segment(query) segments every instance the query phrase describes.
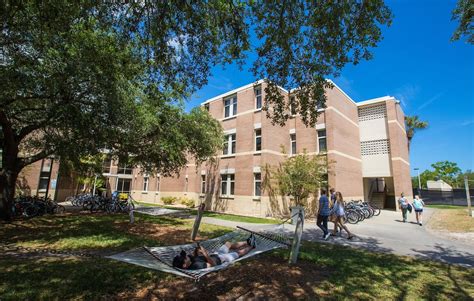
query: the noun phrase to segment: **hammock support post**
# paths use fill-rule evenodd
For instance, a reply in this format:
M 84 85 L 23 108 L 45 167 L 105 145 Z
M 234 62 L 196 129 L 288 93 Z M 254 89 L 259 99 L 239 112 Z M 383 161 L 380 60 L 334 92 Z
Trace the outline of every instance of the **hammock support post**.
M 290 264 L 295 264 L 297 261 L 303 230 L 304 219 L 302 210 L 304 210 L 305 209 L 301 208 L 298 214 L 296 226 L 293 240 L 290 254 L 289 263 Z
M 197 214 L 195 220 L 192 231 L 191 235 L 191 239 L 193 242 L 196 238 L 199 228 L 204 211 L 205 205 L 203 202 L 198 208 Z

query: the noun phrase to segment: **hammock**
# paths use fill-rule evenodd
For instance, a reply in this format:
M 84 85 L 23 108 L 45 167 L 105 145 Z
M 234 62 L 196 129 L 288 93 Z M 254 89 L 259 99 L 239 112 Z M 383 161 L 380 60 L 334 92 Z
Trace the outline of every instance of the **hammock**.
M 197 245 L 191 244 L 161 247 L 145 247 L 133 249 L 125 252 L 113 255 L 108 257 L 109 258 L 173 274 L 180 276 L 191 278 L 197 281 L 205 275 L 214 272 L 227 268 L 231 264 L 258 254 L 278 248 L 285 248 L 291 246 L 290 240 L 284 233 L 270 232 L 255 232 L 237 226 L 238 229 L 216 238 L 200 242 L 201 245 L 211 254 L 217 251 L 227 241 L 233 242 L 244 241 L 249 237 L 250 233 L 254 233 L 257 243 L 257 247 L 245 255 L 230 263 L 226 262 L 220 265 L 198 270 L 189 270 L 176 268 L 172 266 L 173 258 L 182 250 L 186 251 L 190 255 Z
M 179 213 L 183 212 L 183 210 L 178 210 L 170 209 L 159 207 L 139 207 L 135 209 L 134 208 L 134 213 L 139 213 L 151 215 L 155 216 L 166 215 L 172 214 Z

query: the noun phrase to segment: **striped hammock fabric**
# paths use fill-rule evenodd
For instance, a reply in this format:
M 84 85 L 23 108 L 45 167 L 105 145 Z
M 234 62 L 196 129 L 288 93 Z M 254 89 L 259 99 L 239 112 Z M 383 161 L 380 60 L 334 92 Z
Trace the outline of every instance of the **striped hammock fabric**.
M 190 254 L 194 251 L 196 244 L 190 244 L 161 247 L 142 247 L 107 257 L 117 260 L 176 275 L 191 278 L 197 281 L 203 276 L 226 268 L 234 263 L 264 252 L 279 248 L 288 248 L 291 244 L 286 232 L 255 232 L 242 228 L 238 227 L 238 229 L 217 238 L 199 242 L 210 254 L 217 252 L 218 249 L 228 241 L 233 242 L 244 241 L 249 237 L 250 233 L 254 233 L 257 243 L 257 247 L 245 255 L 230 263 L 226 262 L 220 265 L 204 269 L 196 270 L 188 270 L 176 268 L 172 266 L 173 258 L 183 250 Z
M 151 215 L 156 216 L 173 214 L 178 213 L 182 213 L 183 211 L 184 210 L 166 209 L 168 208 L 156 207 L 139 207 L 137 208 L 133 209 L 134 213 L 139 213 Z

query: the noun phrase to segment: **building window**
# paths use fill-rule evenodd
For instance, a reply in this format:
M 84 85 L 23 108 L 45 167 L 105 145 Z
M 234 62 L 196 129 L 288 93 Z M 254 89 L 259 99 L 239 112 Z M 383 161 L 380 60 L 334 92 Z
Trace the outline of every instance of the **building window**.
M 224 116 L 225 118 L 233 116 L 237 114 L 237 98 L 238 97 L 234 96 L 224 100 L 224 104 L 225 112 Z
M 290 155 L 295 155 L 296 153 L 296 134 L 290 134 L 290 138 L 291 150 Z
M 319 130 L 317 131 L 318 139 L 318 148 L 319 152 L 325 152 L 327 151 L 326 134 L 326 130 Z
M 157 176 L 156 183 L 156 191 L 159 192 L 160 190 L 160 180 L 161 180 L 160 176 Z
M 119 178 L 118 177 L 117 185 L 117 189 L 115 190 L 121 193 L 130 193 L 131 181 L 131 179 Z
M 204 105 L 205 110 L 209 112 L 210 111 L 210 107 L 209 103 L 205 104 Z
M 109 174 L 110 174 L 112 160 L 110 156 L 107 156 L 104 160 L 102 164 L 102 173 Z
M 223 155 L 226 155 L 235 154 L 236 148 L 236 134 L 230 134 L 225 136 L 225 139 L 223 151 Z
M 254 196 L 261 196 L 261 173 L 254 173 Z
M 148 191 L 149 181 L 149 177 L 147 176 L 142 179 L 144 179 L 143 186 L 143 191 L 146 192 Z
M 254 90 L 255 92 L 255 97 L 256 109 L 261 109 L 262 107 L 262 91 L 261 87 L 259 87 Z
M 50 173 L 48 172 L 41 172 L 40 174 L 40 178 L 38 186 L 38 190 L 41 191 L 45 191 L 48 187 L 49 181 L 49 177 Z
M 234 174 L 224 174 L 222 175 L 221 176 L 221 195 L 224 196 L 233 196 L 234 194 L 235 182 L 235 178 Z
M 289 105 L 290 109 L 290 112 L 292 116 L 296 115 L 296 109 L 295 96 L 291 96 L 293 97 L 290 97 L 290 101 Z
M 201 175 L 201 194 L 205 194 L 206 192 L 206 175 Z
M 118 168 L 118 172 L 116 173 L 121 174 L 130 174 L 131 176 L 133 168 L 129 165 L 125 164 L 119 164 Z
M 43 159 L 41 168 L 39 181 L 38 186 L 38 190 L 41 191 L 45 191 L 47 190 L 49 185 L 52 167 L 52 159 Z
M 189 175 L 186 175 L 185 180 L 185 192 L 188 192 L 189 181 L 188 176 Z
M 261 133 L 261 129 L 256 129 L 255 132 L 255 150 L 257 151 L 261 151 L 262 147 L 262 140 Z

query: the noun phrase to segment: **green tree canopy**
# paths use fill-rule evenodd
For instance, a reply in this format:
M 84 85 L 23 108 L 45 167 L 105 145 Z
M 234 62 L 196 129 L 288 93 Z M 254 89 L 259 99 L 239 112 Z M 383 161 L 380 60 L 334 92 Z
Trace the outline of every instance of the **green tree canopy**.
M 24 166 L 51 155 L 77 160 L 85 155 L 97 153 L 100 149 L 108 148 L 118 156 L 133 154 L 134 163 L 150 171 L 166 173 L 176 172 L 191 156 L 200 161 L 210 156 L 221 142 L 220 127 L 207 113 L 197 110 L 186 114 L 181 102 L 206 83 L 212 66 L 233 63 L 242 65 L 251 52 L 256 54 L 251 70 L 255 76 L 267 80 L 265 109 L 274 122 L 282 125 L 289 116 L 285 112 L 288 108 L 277 85 L 288 88 L 298 87 L 296 108 L 307 124 L 314 125 L 318 114 L 317 109 L 325 104 L 324 88 L 331 86 L 324 78 L 337 75 L 346 64 L 371 58 L 370 49 L 382 39 L 380 26 L 391 24 L 391 12 L 382 0 L 368 1 L 356 0 L 336 2 L 319 2 L 309 1 L 272 3 L 263 1 L 141 1 L 119 2 L 49 0 L 48 1 L 5 1 L 0 4 L 2 28 L 0 35 L 0 122 L 2 133 L 2 170 L 0 176 L 0 190 L 2 194 L 0 213 L 6 212 L 12 197 L 16 177 Z
M 441 161 L 433 164 L 430 166 L 434 169 L 434 173 L 435 177 L 444 181 L 450 185 L 454 187 L 458 187 L 456 182 L 457 178 L 461 172 L 461 169 L 456 165 L 458 164 L 453 162 L 447 161 Z
M 459 21 L 459 24 L 453 35 L 451 39 L 452 41 L 459 40 L 461 36 L 465 36 L 467 40 L 470 44 L 474 44 L 474 2 L 471 0 L 458 0 L 456 7 L 452 13 L 452 20 L 456 20 Z
M 420 173 L 420 177 L 422 188 L 427 188 L 427 181 L 432 180 L 430 181 L 442 180 L 450 185 L 455 188 L 463 187 L 463 173 L 461 173 L 461 169 L 457 166 L 457 163 L 448 161 L 440 161 L 435 163 L 431 164 L 432 170 L 426 170 Z M 418 176 L 412 177 L 412 181 L 413 187 L 418 187 Z M 471 174 L 469 170 L 465 172 L 469 175 Z

